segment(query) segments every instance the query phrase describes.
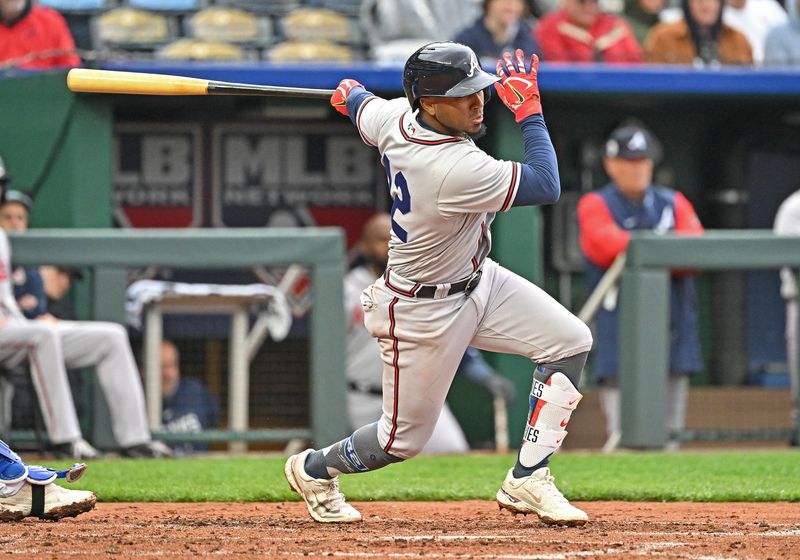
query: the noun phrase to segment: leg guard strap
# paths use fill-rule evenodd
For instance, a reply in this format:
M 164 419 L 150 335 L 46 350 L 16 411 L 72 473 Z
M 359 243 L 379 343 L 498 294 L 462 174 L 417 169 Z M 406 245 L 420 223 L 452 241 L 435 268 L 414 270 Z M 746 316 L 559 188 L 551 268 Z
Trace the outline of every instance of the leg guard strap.
M 523 446 L 526 442 L 556 449 L 561 446 L 564 439 L 568 433 L 566 430 L 560 429 L 552 430 L 544 428 L 538 428 L 527 425 L 524 434 Z
M 44 513 L 45 499 L 45 491 L 44 486 L 34 484 L 31 486 L 32 496 L 32 502 L 30 516 L 42 517 Z
M 583 395 L 576 391 L 565 390 L 555 386 L 547 384 L 535 379 L 533 385 L 531 396 L 531 401 L 535 398 L 539 401 L 543 401 L 569 410 L 575 410 Z
M 51 483 L 57 478 L 63 478 L 71 483 L 77 481 L 83 474 L 86 468 L 86 464 L 80 463 L 76 463 L 68 469 L 60 470 L 34 465 L 27 466 L 28 472 L 27 481 L 32 484 L 37 485 L 46 485 Z

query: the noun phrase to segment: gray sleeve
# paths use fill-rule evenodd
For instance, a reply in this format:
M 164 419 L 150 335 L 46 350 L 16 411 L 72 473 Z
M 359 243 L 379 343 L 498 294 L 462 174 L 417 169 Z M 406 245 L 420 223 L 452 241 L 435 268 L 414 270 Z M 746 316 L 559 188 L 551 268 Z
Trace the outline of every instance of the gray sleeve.
M 24 318 L 18 307 L 14 297 L 11 276 L 11 252 L 9 240 L 5 232 L 0 229 L 0 316 L 7 318 L 15 318 L 19 319 Z

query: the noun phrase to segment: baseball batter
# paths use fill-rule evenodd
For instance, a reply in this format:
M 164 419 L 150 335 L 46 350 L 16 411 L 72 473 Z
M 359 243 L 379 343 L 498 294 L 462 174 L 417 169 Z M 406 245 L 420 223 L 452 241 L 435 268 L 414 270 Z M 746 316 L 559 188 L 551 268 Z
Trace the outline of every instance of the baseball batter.
M 383 361 L 383 414 L 379 421 L 356 430 L 350 437 L 320 450 L 308 450 L 288 458 L 284 471 L 292 488 L 302 496 L 312 517 L 319 522 L 355 522 L 362 518 L 338 490 L 338 474 L 372 471 L 417 455 L 430 437 L 461 357 L 468 346 L 489 351 L 524 355 L 535 363 L 529 415 L 516 464 L 510 469 L 497 494 L 498 505 L 513 512 L 535 513 L 547 524 L 584 525 L 587 515 L 570 504 L 557 488 L 548 468 L 549 458 L 562 444 L 567 423 L 581 396 L 576 387 L 593 341 L 588 327 L 539 288 L 487 258 L 491 245 L 490 226 L 496 214 L 516 206 L 553 204 L 561 195 L 556 157 L 543 119 L 537 81 L 538 59 L 534 54 L 527 68 L 520 49 L 498 61 L 496 76 L 483 72 L 472 49 L 458 43 L 440 42 L 421 47 L 405 63 L 403 83 L 407 99 L 385 100 L 370 93 L 355 80 L 343 79 L 330 101 L 335 108 L 351 118 L 365 143 L 377 147 L 386 172 L 393 204 L 389 258 L 385 273 L 361 294 L 365 327 L 378 341 Z M 525 150 L 524 163 L 496 160 L 478 148 L 472 138 L 484 132 L 483 113 L 492 85 L 521 126 Z

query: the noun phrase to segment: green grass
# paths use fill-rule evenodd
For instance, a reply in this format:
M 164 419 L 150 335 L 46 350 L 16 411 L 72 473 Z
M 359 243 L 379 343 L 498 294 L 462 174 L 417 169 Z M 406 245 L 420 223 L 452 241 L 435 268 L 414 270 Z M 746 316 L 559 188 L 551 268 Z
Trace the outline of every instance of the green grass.
M 572 500 L 682 501 L 800 501 L 800 453 L 791 451 L 741 451 L 735 452 L 636 453 L 611 455 L 565 453 L 555 457 L 551 466 L 559 487 Z M 169 502 L 217 501 L 256 502 L 297 500 L 283 477 L 283 459 L 278 457 L 212 458 L 140 461 L 128 460 L 92 461 L 85 477 L 70 487 L 94 490 L 102 502 L 164 501 Z M 350 500 L 447 500 L 492 499 L 507 470 L 514 462 L 514 456 L 472 455 L 453 457 L 420 457 L 371 473 L 342 477 L 342 489 Z

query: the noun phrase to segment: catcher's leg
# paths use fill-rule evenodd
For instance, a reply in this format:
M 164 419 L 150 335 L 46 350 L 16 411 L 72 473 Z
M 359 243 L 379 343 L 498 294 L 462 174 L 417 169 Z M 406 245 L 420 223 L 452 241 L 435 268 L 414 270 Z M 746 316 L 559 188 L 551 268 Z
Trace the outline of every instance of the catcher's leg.
M 0 441 L 0 521 L 17 521 L 29 516 L 52 520 L 75 516 L 92 509 L 97 499 L 92 492 L 79 490 L 68 490 L 53 483 L 58 478 L 63 478 L 70 482 L 77 480 L 84 472 L 86 465 L 77 463 L 68 469 L 60 471 L 39 466 L 26 465 L 15 452 L 11 450 L 5 442 Z

